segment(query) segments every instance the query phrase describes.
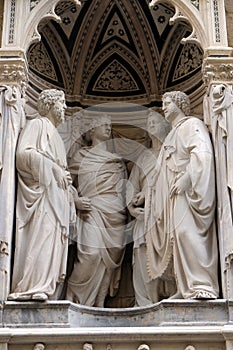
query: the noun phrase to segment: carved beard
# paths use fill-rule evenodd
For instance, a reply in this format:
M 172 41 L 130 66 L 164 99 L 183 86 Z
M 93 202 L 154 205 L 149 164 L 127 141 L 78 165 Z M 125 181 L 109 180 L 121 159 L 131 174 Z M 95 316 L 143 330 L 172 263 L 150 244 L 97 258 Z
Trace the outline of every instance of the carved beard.
M 64 116 L 64 109 L 62 107 L 58 106 L 55 104 L 53 108 L 54 109 L 54 113 L 56 117 L 56 126 L 57 126 L 62 123 L 63 123 L 65 119 Z

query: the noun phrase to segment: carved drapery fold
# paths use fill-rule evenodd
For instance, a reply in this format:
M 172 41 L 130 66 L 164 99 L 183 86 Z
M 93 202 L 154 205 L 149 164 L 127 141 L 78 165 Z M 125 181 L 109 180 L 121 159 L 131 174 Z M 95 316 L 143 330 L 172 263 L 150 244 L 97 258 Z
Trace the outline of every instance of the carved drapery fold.
M 23 102 L 21 96 L 21 92 L 19 87 L 15 86 L 0 85 L 0 283 L 3 287 L 0 291 L 0 298 L 1 300 L 5 299 L 8 292 L 10 275 L 10 256 L 14 219 L 15 197 L 15 151 L 20 130 L 25 120 L 25 117 L 23 109 Z
M 232 117 L 233 113 L 233 57 L 220 57 L 216 51 L 213 55 L 206 58 L 203 63 L 203 80 L 207 87 L 207 93 L 204 99 L 204 119 L 211 132 L 215 155 L 216 173 L 217 199 L 217 216 L 219 244 L 221 267 L 222 289 L 224 298 L 232 298 L 233 294 L 233 224 L 233 151 L 233 121 Z

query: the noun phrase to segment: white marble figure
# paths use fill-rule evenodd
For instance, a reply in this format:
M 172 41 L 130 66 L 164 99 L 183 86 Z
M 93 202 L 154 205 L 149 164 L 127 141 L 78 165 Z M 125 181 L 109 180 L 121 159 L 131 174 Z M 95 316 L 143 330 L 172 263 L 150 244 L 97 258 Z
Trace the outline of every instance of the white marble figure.
M 142 344 L 136 349 L 139 350 L 150 350 L 150 347 L 146 344 Z
M 158 112 L 150 111 L 147 122 L 147 130 L 152 143 L 151 148 L 144 150 L 134 165 L 130 174 L 127 188 L 126 199 L 130 214 L 136 219 L 134 224 L 133 233 L 134 246 L 133 249 L 133 283 L 135 295 L 135 306 L 143 306 L 158 302 L 160 299 L 160 292 L 162 281 L 158 279 L 154 280 L 150 280 L 147 270 L 147 259 L 145 233 L 145 222 L 144 218 L 145 212 L 145 205 L 148 187 L 150 182 L 150 178 L 154 171 L 161 146 L 164 139 L 170 130 L 170 124 Z
M 233 228 L 232 224 L 233 216 L 233 151 L 233 99 L 232 86 L 225 84 L 213 84 L 208 95 L 205 100 L 204 107 L 204 111 L 205 119 L 211 127 L 213 141 L 215 150 L 216 168 L 216 175 L 218 206 L 218 221 L 219 247 L 221 254 L 221 265 L 222 281 L 233 277 L 231 277 L 233 254 Z M 229 282 L 223 284 L 223 296 L 231 299 L 232 282 L 229 279 Z
M 69 165 L 69 169 L 77 186 L 79 197 L 76 202 L 77 212 L 77 262 L 75 262 L 73 271 L 68 281 L 67 296 L 68 300 L 85 305 L 92 306 L 103 307 L 106 295 L 114 296 L 118 289 L 121 271 L 121 267 L 124 251 L 124 244 L 125 205 L 123 189 L 123 180 L 126 176 L 125 167 L 121 157 L 108 151 L 107 147 L 111 134 L 111 119 L 107 116 L 103 116 L 92 120 L 90 127 L 90 137 L 93 144 L 89 147 L 83 147 L 75 154 Z
M 90 343 L 84 343 L 83 346 L 83 350 L 93 350 L 94 349 L 92 344 Z
M 208 131 L 203 121 L 195 117 L 189 116 L 190 102 L 187 95 L 179 91 L 175 91 L 163 94 L 163 109 L 166 120 L 171 123 L 172 129 L 164 141 L 157 163 L 159 172 L 155 173 L 153 181 L 155 188 L 154 198 L 155 206 L 150 208 L 150 215 L 146 218 L 149 229 L 146 237 L 148 257 L 148 271 L 152 279 L 162 277 L 172 259 L 177 283 L 177 293 L 171 298 L 212 299 L 217 298 L 219 293 L 217 264 L 218 260 L 218 251 L 216 237 L 214 217 L 215 213 L 215 177 L 213 151 Z
M 41 117 L 28 121 L 20 136 L 16 154 L 16 162 L 18 173 L 18 187 L 16 213 L 16 237 L 12 287 L 12 292 L 9 296 L 8 300 L 46 300 L 54 297 L 57 288 L 64 279 L 66 271 L 66 266 L 68 243 L 70 209 L 69 204 L 69 190 L 72 180 L 67 168 L 66 155 L 64 144 L 56 128 L 64 119 L 64 113 L 66 106 L 64 92 L 52 89 L 42 91 L 38 100 L 38 111 Z
M 42 343 L 36 343 L 34 347 L 33 346 L 33 350 L 45 350 L 45 345 Z

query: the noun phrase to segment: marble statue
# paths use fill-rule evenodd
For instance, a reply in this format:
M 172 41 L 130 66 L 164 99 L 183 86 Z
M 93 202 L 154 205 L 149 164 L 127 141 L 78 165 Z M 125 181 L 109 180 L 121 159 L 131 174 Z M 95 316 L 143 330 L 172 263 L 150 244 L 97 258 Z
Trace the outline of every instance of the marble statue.
M 16 163 L 18 174 L 18 186 L 16 210 L 16 237 L 12 287 L 12 291 L 8 298 L 10 300 L 37 300 L 42 301 L 57 298 L 56 293 L 58 286 L 64 279 L 66 272 L 70 210 L 70 187 L 72 180 L 67 168 L 66 155 L 64 144 L 56 128 L 64 119 L 64 113 L 66 106 L 64 92 L 52 89 L 42 91 L 38 100 L 38 107 L 39 117 L 28 121 L 20 135 L 16 155 Z
M 231 290 L 232 273 L 233 247 L 233 228 L 232 224 L 233 216 L 233 154 L 233 121 L 232 117 L 233 113 L 233 98 L 232 87 L 227 84 L 213 84 L 209 92 L 204 101 L 204 112 L 205 120 L 211 129 L 213 143 L 215 148 L 216 170 L 216 175 L 218 206 L 218 223 L 219 245 L 221 253 L 221 267 L 222 281 L 227 280 L 230 282 L 223 284 L 223 296 L 232 299 Z
M 142 344 L 136 349 L 139 350 L 150 350 L 150 347 L 146 344 Z
M 93 350 L 93 345 L 90 343 L 84 343 L 83 346 L 83 350 Z
M 11 278 L 11 256 L 14 227 L 15 198 L 16 180 L 15 153 L 19 134 L 25 123 L 25 114 L 24 110 L 25 100 L 22 96 L 22 92 L 19 87 L 13 86 L 1 85 L 0 88 L 0 287 L 0 300 L 6 300 L 9 293 L 10 282 Z
M 77 261 L 75 262 L 73 271 L 68 281 L 67 294 L 67 299 L 74 302 L 89 306 L 103 307 L 106 295 L 114 296 L 118 289 L 121 271 L 121 265 L 124 253 L 124 245 L 125 203 L 123 190 L 124 184 L 124 179 L 126 176 L 125 167 L 121 157 L 107 150 L 108 143 L 111 135 L 111 119 L 107 116 L 93 119 L 90 126 L 90 132 L 91 146 L 81 148 L 74 156 L 69 164 L 69 168 L 77 188 L 79 196 L 76 200 L 77 214 Z
M 175 91 L 163 94 L 163 109 L 166 120 L 171 123 L 172 129 L 165 139 L 157 161 L 158 170 L 154 175 L 152 182 L 155 191 L 153 200 L 155 204 L 146 218 L 148 230 L 146 236 L 148 259 L 148 272 L 152 280 L 162 276 L 172 260 L 177 284 L 177 292 L 170 298 L 209 299 L 214 299 L 218 297 L 219 290 L 218 283 L 218 252 L 215 228 L 215 177 L 213 153 L 212 146 L 207 128 L 199 118 L 190 116 L 190 102 L 187 95 L 179 91 Z
M 34 347 L 33 346 L 33 350 L 45 350 L 45 345 L 42 343 L 36 343 Z
M 170 130 L 170 124 L 158 112 L 150 111 L 147 122 L 147 130 L 152 143 L 151 148 L 147 148 L 143 151 L 134 165 L 131 171 L 128 183 L 126 197 L 130 214 L 135 218 L 133 233 L 134 246 L 133 251 L 133 283 L 135 295 L 135 306 L 143 306 L 158 302 L 161 297 L 160 295 L 162 291 L 162 280 L 158 279 L 154 280 L 150 280 L 147 271 L 147 257 L 145 235 L 145 223 L 144 219 L 145 205 L 147 205 L 146 195 L 150 180 L 149 179 L 154 171 L 161 146 L 164 139 Z

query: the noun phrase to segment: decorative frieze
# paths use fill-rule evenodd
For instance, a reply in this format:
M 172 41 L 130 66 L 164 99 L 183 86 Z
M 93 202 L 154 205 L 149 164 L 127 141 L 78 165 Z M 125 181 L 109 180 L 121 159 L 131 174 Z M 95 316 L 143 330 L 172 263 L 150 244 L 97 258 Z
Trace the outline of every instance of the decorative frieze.
M 213 0 L 214 17 L 215 33 L 215 39 L 216 43 L 219 43 L 220 41 L 220 30 L 219 15 L 218 4 L 218 0 Z
M 28 78 L 27 70 L 26 65 L 24 60 L 20 58 L 10 58 L 0 57 L 0 84 L 11 85 L 16 85 L 21 86 L 22 89 L 25 90 L 27 84 Z
M 231 83 L 233 79 L 233 59 L 229 57 L 223 58 L 212 58 L 208 57 L 210 58 L 204 60 L 203 65 L 202 71 L 203 73 L 203 80 L 206 85 L 207 85 L 213 82 L 227 82 Z
M 8 43 L 11 44 L 13 44 L 14 40 L 15 28 L 15 16 L 16 4 L 16 0 L 11 0 L 10 14 L 9 31 Z

